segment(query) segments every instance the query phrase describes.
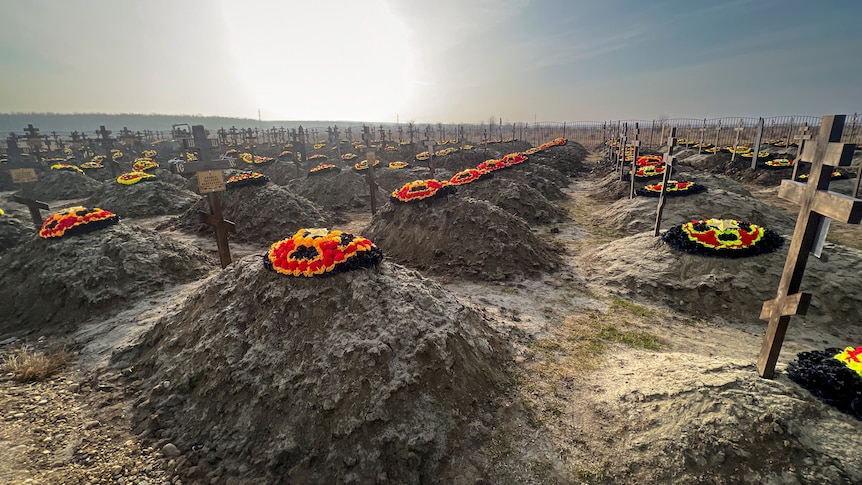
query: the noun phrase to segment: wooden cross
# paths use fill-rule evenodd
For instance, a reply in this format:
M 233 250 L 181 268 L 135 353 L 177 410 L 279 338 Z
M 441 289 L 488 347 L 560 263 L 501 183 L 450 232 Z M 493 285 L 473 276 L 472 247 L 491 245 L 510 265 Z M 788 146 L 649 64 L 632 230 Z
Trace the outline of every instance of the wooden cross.
M 18 145 L 18 136 L 14 133 L 10 133 L 6 140 L 7 146 L 6 153 L 10 159 L 16 159 L 22 156 L 22 152 Z
M 731 159 L 731 163 L 735 160 L 737 153 L 737 148 L 739 145 L 740 138 L 743 131 L 744 131 L 743 120 L 741 117 L 737 126 L 734 130 L 736 132 L 735 139 L 733 147 L 733 151 Z
M 623 129 L 620 135 L 620 141 L 618 149 L 618 159 L 619 179 L 624 181 L 625 158 L 625 154 L 627 146 L 628 131 L 627 122 L 623 124 Z M 634 173 L 632 173 L 632 178 L 634 178 Z
M 366 180 L 369 186 L 370 192 L 370 199 L 372 215 L 375 215 L 377 210 L 376 195 L 378 186 L 375 181 L 374 162 L 376 159 L 375 151 L 371 150 L 366 153 L 366 159 L 367 165 Z M 365 137 L 366 133 L 362 136 Z
M 466 140 L 465 133 L 463 125 L 459 125 L 458 134 L 458 141 L 461 142 Z
M 792 116 L 789 121 L 789 125 L 787 133 L 786 141 L 787 147 L 789 147 L 792 141 L 793 135 L 794 119 Z
M 700 137 L 698 145 L 698 154 L 702 154 L 703 146 L 705 141 L 706 123 L 707 119 L 703 119 L 701 128 L 700 133 Z
M 218 193 L 225 190 L 225 185 L 222 170 L 230 168 L 237 168 L 236 159 L 229 158 L 210 161 L 202 161 L 187 163 L 179 163 L 172 166 L 174 172 L 186 176 L 197 173 L 199 190 L 200 194 L 206 194 L 211 211 L 210 214 L 200 210 L 199 214 L 202 222 L 214 227 L 221 267 L 224 268 L 232 262 L 228 242 L 228 233 L 236 233 L 235 223 L 224 219 L 222 206 Z
M 414 126 L 412 122 L 408 124 L 409 143 L 412 148 L 414 144 L 414 136 L 416 133 Z
M 307 159 L 307 152 L 306 143 L 307 133 L 300 124 L 297 131 L 298 141 L 299 142 L 298 151 L 300 152 L 302 161 L 305 162 Z
M 330 134 L 331 140 L 335 147 L 338 158 L 338 160 L 341 160 L 341 156 L 342 154 L 340 146 L 341 146 L 341 141 L 340 139 L 341 135 L 337 125 L 335 125 Z
M 849 166 L 856 144 L 840 144 L 845 119 L 844 115 L 823 116 L 817 140 L 806 143 L 799 160 L 812 163 L 807 184 L 784 179 L 779 188 L 779 197 L 801 206 L 775 299 L 763 303 L 760 319 L 769 321 L 757 363 L 758 372 L 761 377 L 772 378 L 790 319 L 792 315 L 804 315 L 811 300 L 811 294 L 799 292 L 809 254 L 815 241 L 821 220 L 826 217 L 850 224 L 859 224 L 862 220 L 862 200 L 828 191 L 833 166 Z
M 227 145 L 228 143 L 227 131 L 222 127 L 221 126 L 217 132 L 219 139 L 220 144 L 223 145 Z
M 629 143 L 633 148 L 633 153 L 630 168 L 631 166 L 630 185 L 630 199 L 633 199 L 635 195 L 635 182 L 636 162 L 639 156 L 639 148 L 641 143 L 639 139 L 639 125 L 636 121 L 633 133 L 633 141 Z
M 435 140 L 427 137 L 424 143 L 427 149 L 429 155 L 428 162 L 430 173 L 430 178 L 434 179 L 435 175 L 435 171 L 434 156 L 436 144 Z
M 381 124 L 378 131 L 381 143 L 385 145 L 386 137 L 386 133 L 382 124 Z
M 716 131 L 714 147 L 719 148 L 721 128 L 722 130 L 721 120 L 719 119 L 717 124 Z
M 662 186 L 659 197 L 656 214 L 656 220 L 654 230 L 654 236 L 659 236 L 661 221 L 666 198 L 667 185 L 671 175 L 675 162 L 675 158 L 672 154 L 677 141 L 676 136 L 676 127 L 671 128 L 670 136 L 668 140 L 668 149 L 663 155 L 663 161 L 665 164 L 665 170 L 662 177 Z M 634 173 L 631 175 L 634 177 Z
M 793 170 L 791 180 L 796 180 L 800 163 L 800 156 L 807 141 L 811 140 L 813 138 L 809 133 L 809 128 L 806 122 L 803 128 L 800 129 L 800 134 L 793 140 L 798 140 L 797 147 L 797 152 L 793 164 Z M 788 138 L 788 145 L 790 144 L 790 140 Z
M 229 131 L 231 139 L 233 145 L 238 145 L 238 131 L 236 127 L 232 126 Z
M 119 177 L 121 174 L 121 170 L 117 162 L 113 159 L 111 150 L 113 146 L 114 139 L 113 139 L 108 136 L 113 132 L 106 129 L 104 125 L 101 125 L 99 130 L 94 133 L 100 137 L 96 140 L 102 147 L 106 154 L 104 162 L 108 167 L 113 177 Z
M 124 126 L 120 133 L 120 138 L 123 143 L 131 147 L 134 143 L 134 136 L 133 132 L 128 129 L 128 128 Z
M 403 143 L 403 127 L 399 125 L 397 128 L 398 138 L 399 145 L 402 141 Z
M 761 146 L 764 127 L 764 120 L 761 116 L 758 120 L 757 127 L 755 142 L 753 149 L 751 169 L 756 171 L 756 167 Z
M 36 200 L 30 196 L 31 188 L 31 184 L 38 180 L 37 171 L 44 171 L 44 166 L 40 163 L 34 160 L 22 159 L 15 159 L 5 163 L 0 164 L 0 169 L 8 171 L 13 183 L 18 184 L 22 186 L 22 195 L 13 195 L 13 200 L 28 207 L 33 223 L 37 230 L 41 228 L 43 220 L 40 210 L 48 210 L 49 206 L 46 203 Z

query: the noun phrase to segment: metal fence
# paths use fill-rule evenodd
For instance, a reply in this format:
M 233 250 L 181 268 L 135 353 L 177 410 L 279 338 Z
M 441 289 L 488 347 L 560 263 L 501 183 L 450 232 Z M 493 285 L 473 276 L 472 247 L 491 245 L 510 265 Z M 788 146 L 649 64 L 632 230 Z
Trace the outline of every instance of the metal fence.
M 458 140 L 464 143 L 480 143 L 484 141 L 501 141 L 522 140 L 537 145 L 558 137 L 564 137 L 582 144 L 588 148 L 593 148 L 625 132 L 629 140 L 633 139 L 636 130 L 643 149 L 654 150 L 664 145 L 672 127 L 676 129 L 677 138 L 709 143 L 719 146 L 730 146 L 735 143 L 751 145 L 755 140 L 759 118 L 747 117 L 728 117 L 708 119 L 680 118 L 667 119 L 554 122 L 505 122 L 501 121 L 471 124 L 393 124 L 350 124 L 338 126 L 340 139 L 360 140 L 365 127 L 374 140 L 386 139 L 391 142 L 409 141 L 411 133 L 414 141 L 419 143 L 427 138 L 438 140 Z M 763 142 L 776 141 L 793 142 L 806 127 L 810 135 L 816 135 L 820 122 L 820 116 L 797 116 L 764 117 Z M 253 130 L 257 143 L 285 143 L 291 140 L 290 129 L 265 123 L 262 130 L 257 121 L 244 128 Z M 842 142 L 862 144 L 862 115 L 855 113 L 847 117 Z M 309 143 L 328 140 L 328 129 L 333 126 L 309 126 L 304 128 Z M 71 138 L 72 132 L 50 132 L 40 134 L 45 144 L 54 148 Z M 135 132 L 144 143 L 172 139 L 171 130 L 157 131 Z M 219 131 L 226 131 L 225 127 L 207 126 L 211 137 L 216 138 Z M 94 132 L 75 132 L 93 141 L 97 138 Z M 26 133 L 17 134 L 20 146 L 25 147 Z M 5 143 L 0 151 L 7 149 Z

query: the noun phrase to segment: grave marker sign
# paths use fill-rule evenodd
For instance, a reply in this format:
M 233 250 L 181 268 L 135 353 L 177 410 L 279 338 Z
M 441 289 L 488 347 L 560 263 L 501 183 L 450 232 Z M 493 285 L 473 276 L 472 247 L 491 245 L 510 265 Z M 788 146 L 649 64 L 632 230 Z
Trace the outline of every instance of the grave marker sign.
M 849 166 L 856 144 L 840 144 L 845 119 L 844 115 L 823 116 L 817 140 L 806 143 L 799 160 L 812 163 L 807 184 L 784 179 L 779 188 L 779 197 L 801 206 L 775 299 L 763 303 L 760 319 L 769 321 L 757 363 L 758 372 L 761 377 L 772 378 L 791 316 L 805 314 L 811 299 L 811 294 L 799 292 L 808 258 L 816 238 L 821 220 L 826 217 L 850 224 L 859 224 L 862 220 L 862 200 L 828 191 L 833 166 Z
M 10 161 L 0 164 L 0 169 L 8 171 L 13 183 L 21 186 L 21 195 L 13 195 L 12 200 L 28 207 L 34 225 L 38 230 L 42 227 L 43 219 L 40 210 L 48 210 L 49 206 L 45 203 L 37 200 L 30 196 L 32 184 L 38 180 L 37 171 L 43 171 L 44 167 L 38 161 L 23 159 L 10 159 Z

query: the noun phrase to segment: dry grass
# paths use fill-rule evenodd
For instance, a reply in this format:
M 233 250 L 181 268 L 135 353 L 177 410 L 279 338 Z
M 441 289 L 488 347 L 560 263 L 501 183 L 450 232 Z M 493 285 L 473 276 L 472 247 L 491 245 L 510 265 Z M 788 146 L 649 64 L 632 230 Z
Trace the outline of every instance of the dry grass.
M 5 357 L 0 368 L 3 372 L 12 374 L 13 379 L 20 382 L 28 382 L 44 380 L 52 376 L 58 371 L 63 368 L 70 358 L 70 354 L 64 347 L 47 353 L 34 351 L 27 347 L 23 347 L 10 355 Z

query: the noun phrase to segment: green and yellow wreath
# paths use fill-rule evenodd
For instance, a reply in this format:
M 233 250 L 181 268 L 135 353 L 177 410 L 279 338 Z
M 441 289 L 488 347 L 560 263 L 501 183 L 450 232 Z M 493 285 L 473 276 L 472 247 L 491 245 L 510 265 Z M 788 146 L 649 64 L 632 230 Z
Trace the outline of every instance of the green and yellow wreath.
M 764 162 L 765 166 L 773 168 L 785 168 L 793 166 L 793 161 L 789 159 L 785 158 L 775 159 Z
M 82 174 L 84 173 L 82 169 L 74 165 L 69 164 L 65 163 L 57 163 L 59 164 L 54 164 L 50 166 L 51 170 L 74 171 Z
M 704 192 L 706 189 L 703 185 L 690 181 L 679 181 L 669 180 L 667 186 L 667 188 L 665 192 L 666 196 L 683 196 L 696 194 Z M 655 197 L 659 197 L 662 189 L 662 183 L 647 184 L 643 189 L 638 189 L 637 194 L 642 196 Z
M 328 173 L 336 173 L 340 172 L 340 168 L 330 163 L 324 163 L 311 168 L 309 171 L 308 176 L 313 176 L 322 175 Z
M 155 176 L 146 172 L 132 171 L 133 172 L 124 173 L 117 178 L 117 182 L 123 185 L 132 185 L 146 180 L 155 179 Z
M 158 168 L 159 164 L 151 159 L 147 158 L 139 158 L 135 160 L 131 170 L 141 172 L 145 171 L 149 169 Z
M 388 168 L 393 169 L 403 169 L 409 166 L 409 163 L 401 161 L 393 161 L 388 164 Z

